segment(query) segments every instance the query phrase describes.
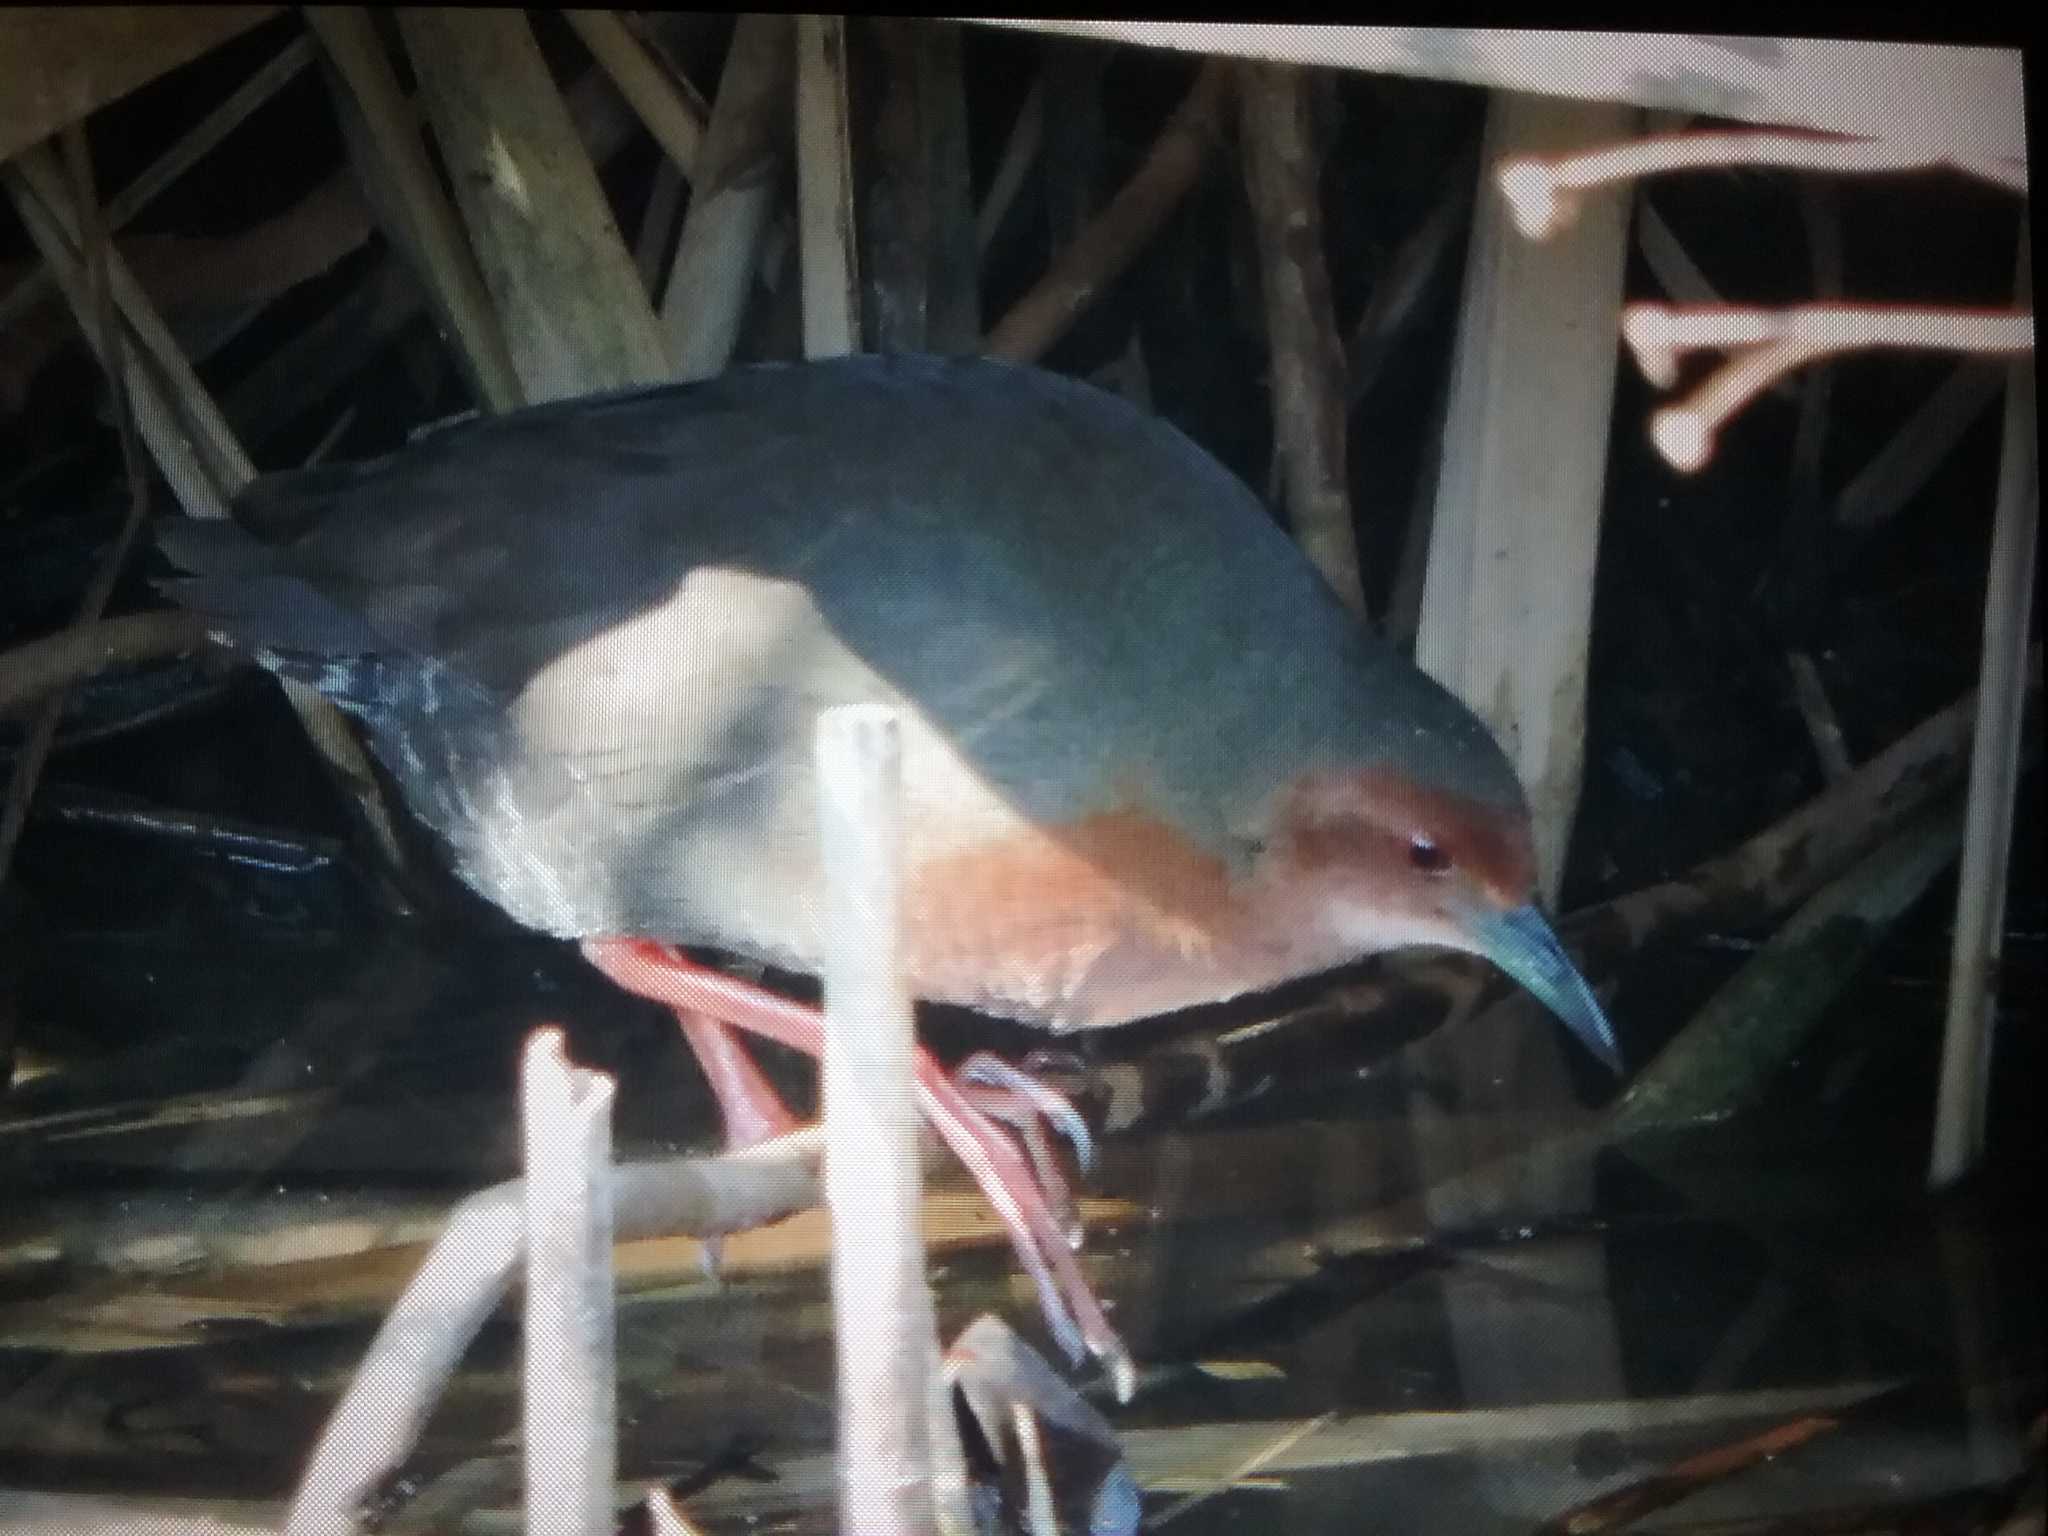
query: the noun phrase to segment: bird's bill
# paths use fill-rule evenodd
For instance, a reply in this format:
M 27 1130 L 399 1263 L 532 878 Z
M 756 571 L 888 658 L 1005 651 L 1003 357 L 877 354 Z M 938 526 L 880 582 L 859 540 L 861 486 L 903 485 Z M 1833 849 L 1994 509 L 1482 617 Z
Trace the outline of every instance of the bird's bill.
M 1532 904 L 1480 916 L 1475 923 L 1479 951 L 1547 1006 L 1588 1050 L 1616 1074 L 1621 1073 L 1622 1063 L 1615 1034 L 1599 1003 L 1540 911 Z

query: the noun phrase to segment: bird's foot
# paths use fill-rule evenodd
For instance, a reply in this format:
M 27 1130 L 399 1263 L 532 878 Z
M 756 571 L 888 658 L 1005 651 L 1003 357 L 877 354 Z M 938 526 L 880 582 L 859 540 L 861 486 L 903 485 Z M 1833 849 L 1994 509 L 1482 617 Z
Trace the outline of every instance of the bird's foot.
M 740 1150 L 795 1131 L 801 1123 L 727 1024 L 710 1015 L 683 1008 L 672 1009 L 689 1046 L 705 1074 L 722 1114 L 727 1150 Z
M 920 1105 L 925 1117 L 970 1173 L 1006 1230 L 1037 1291 L 1048 1327 L 1073 1362 L 1090 1352 L 1103 1362 L 1121 1399 L 1128 1400 L 1135 1381 L 1135 1365 L 1081 1272 L 1074 1249 L 1079 1224 L 1057 1217 L 1042 1178 L 1057 1165 L 1037 1123 L 1041 1115 L 1072 1141 L 1085 1162 L 1090 1151 L 1085 1126 L 1070 1105 L 1049 1087 L 989 1057 L 970 1062 L 973 1091 L 956 1084 L 921 1047 L 915 1066 Z M 820 1057 L 823 1047 L 823 1019 L 818 1009 L 701 965 L 669 947 L 645 940 L 584 940 L 584 956 L 622 988 L 676 1010 L 695 1049 L 698 1042 L 685 1015 L 722 1022 Z M 714 1078 L 734 1076 L 730 1058 L 742 1052 L 717 1046 L 707 1068 Z M 1030 1162 L 998 1121 L 1019 1127 Z M 1056 1180 L 1058 1203 L 1067 1205 L 1064 1180 Z
M 955 1070 L 955 1082 L 973 1087 L 963 1089 L 968 1100 L 985 1115 L 1008 1126 L 1031 1160 L 1037 1185 L 1064 1229 L 1069 1245 L 1079 1250 L 1084 1231 L 1064 1175 L 1044 1131 L 1049 1125 L 1072 1149 L 1082 1174 L 1089 1172 L 1093 1162 L 1093 1140 L 1084 1118 L 1062 1094 L 1026 1071 L 988 1052 L 972 1055 Z

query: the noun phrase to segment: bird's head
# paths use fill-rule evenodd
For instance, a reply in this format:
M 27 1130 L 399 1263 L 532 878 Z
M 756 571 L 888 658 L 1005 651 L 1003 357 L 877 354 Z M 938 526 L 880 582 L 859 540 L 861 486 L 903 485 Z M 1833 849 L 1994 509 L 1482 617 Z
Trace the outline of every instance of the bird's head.
M 1266 848 L 1266 876 L 1291 888 L 1300 919 L 1319 926 L 1322 941 L 1357 955 L 1413 945 L 1433 945 L 1474 953 L 1491 961 L 1548 1006 L 1595 1056 L 1618 1073 L 1621 1065 L 1613 1028 L 1536 904 L 1536 870 L 1528 812 L 1518 793 L 1507 801 L 1475 798 L 1420 781 L 1388 766 L 1314 774 L 1296 781 L 1282 797 Z

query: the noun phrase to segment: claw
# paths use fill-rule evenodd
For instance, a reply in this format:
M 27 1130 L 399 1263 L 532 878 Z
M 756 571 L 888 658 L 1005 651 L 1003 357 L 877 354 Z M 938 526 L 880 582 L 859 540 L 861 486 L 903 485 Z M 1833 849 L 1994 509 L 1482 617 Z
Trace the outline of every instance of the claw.
M 1077 1366 L 1091 1353 L 1103 1363 L 1121 1400 L 1128 1401 L 1136 1380 L 1135 1364 L 1088 1285 L 1063 1228 L 1031 1174 L 1031 1163 L 998 1123 L 925 1053 L 920 1052 L 915 1069 L 921 1110 L 981 1188 L 1034 1284 L 1047 1325 L 1058 1345 Z M 624 989 L 679 1009 L 703 1014 L 816 1055 L 822 1050 L 822 1017 L 817 1009 L 700 965 L 653 941 L 584 940 L 584 955 Z M 970 1063 L 969 1076 L 1027 1104 L 1063 1131 L 1085 1166 L 1092 1160 L 1092 1141 L 1077 1111 L 1054 1090 L 990 1058 Z M 1049 1164 L 1049 1148 L 1031 1154 Z M 1024 1140 L 1041 1139 L 1034 1124 Z
M 1084 1174 L 1092 1170 L 1094 1155 L 1093 1138 L 1085 1120 L 1066 1097 L 1039 1079 L 988 1052 L 979 1052 L 967 1059 L 957 1071 L 962 1080 L 1005 1089 L 1028 1100 L 1046 1120 L 1057 1128 L 1073 1149 L 1080 1169 Z

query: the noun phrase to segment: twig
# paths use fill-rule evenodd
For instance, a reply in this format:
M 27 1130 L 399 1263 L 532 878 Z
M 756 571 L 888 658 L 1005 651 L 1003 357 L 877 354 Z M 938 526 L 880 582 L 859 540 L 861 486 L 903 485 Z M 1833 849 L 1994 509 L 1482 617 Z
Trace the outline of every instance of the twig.
M 1442 195 L 1394 252 L 1353 328 L 1345 349 L 1348 401 L 1354 405 L 1370 390 L 1392 349 L 1392 342 L 1415 316 L 1420 301 L 1457 247 L 1453 238 L 1464 228 L 1472 209 L 1477 153 L 1475 145 L 1448 174 Z
M 110 267 L 112 252 L 106 229 L 102 226 L 82 124 L 74 122 L 62 136 L 77 206 L 72 233 L 83 257 L 90 263 L 96 327 L 114 353 L 114 365 L 107 370 L 129 493 L 129 504 L 121 528 L 82 597 L 72 626 L 74 631 L 97 625 L 147 516 L 149 502 L 148 483 L 134 429 L 132 401 L 123 386 L 126 360 L 123 330 L 115 319 Z M 65 690 L 61 686 L 48 696 L 15 763 L 0 810 L 0 888 L 5 886 L 29 809 L 61 719 Z M 28 175 L 25 154 L 21 174 Z
M 812 359 L 845 355 L 858 350 L 861 342 L 860 293 L 851 162 L 844 17 L 803 15 L 796 20 L 796 93 L 798 197 L 804 355 Z
M 185 653 L 204 643 L 206 630 L 202 619 L 183 610 L 162 610 L 91 622 L 81 618 L 61 632 L 0 652 L 0 718 L 18 714 L 53 694 L 58 694 L 105 671 Z
M 1384 636 L 1404 654 L 1412 655 L 1420 625 L 1441 466 L 1441 457 L 1426 454 L 1411 490 L 1402 540 L 1381 621 Z M 1422 441 L 1440 443 L 1449 408 L 1450 382 L 1447 377 L 1438 383 L 1431 400 Z
M 304 35 L 296 37 L 162 153 L 105 204 L 104 220 L 109 232 L 117 232 L 169 186 L 218 146 L 229 134 L 303 70 L 313 57 L 313 41 Z M 46 271 L 37 267 L 0 298 L 0 332 L 4 330 L 51 291 L 51 281 Z
M 1688 1456 L 1661 1472 L 1554 1517 L 1538 1527 L 1535 1536 L 1594 1536 L 1598 1533 L 1623 1529 L 1706 1488 L 1783 1455 L 1840 1427 L 1841 1418 L 1827 1414 L 1807 1414 L 1776 1424 L 1756 1434 Z
M 1853 770 L 1840 723 L 1827 696 L 1812 655 L 1795 649 L 1787 654 L 1788 667 L 1792 677 L 1794 698 L 1820 761 L 1824 778 L 1831 784 L 1841 783 Z
M 105 256 L 107 279 L 114 304 L 168 389 L 218 485 L 231 496 L 256 475 L 254 467 L 152 304 L 119 256 L 110 246 Z M 59 227 L 76 249 L 84 250 L 84 220 L 71 204 L 46 158 L 29 152 L 17 161 L 23 175 L 56 219 Z
M 674 165 L 694 182 L 701 159 L 706 129 L 704 118 L 612 10 L 565 9 L 562 14 Z
M 1787 476 L 1788 509 L 1779 529 L 1775 555 L 1763 576 L 1758 593 L 1768 611 L 1781 615 L 1809 612 L 1827 520 L 1821 484 L 1835 369 L 1822 365 L 1808 370 L 1801 381 Z M 1798 202 L 1807 237 L 1812 294 L 1821 304 L 1839 304 L 1842 295 L 1843 263 L 1841 222 L 1831 183 L 1808 179 L 1800 184 Z M 1820 696 L 1817 676 L 1811 675 L 1800 677 L 1803 701 Z M 1824 765 L 1832 762 L 1823 748 Z
M 117 369 L 133 406 L 133 421 L 189 516 L 226 517 L 226 497 L 253 477 L 253 467 L 148 301 L 111 248 L 106 255 L 112 293 L 177 394 L 168 397 L 153 372 L 118 343 L 123 327 L 102 325 L 88 306 L 72 253 L 76 224 L 43 152 L 30 151 L 0 171 L 24 223 L 64 293 L 102 366 Z M 285 679 L 282 686 L 324 765 L 359 812 L 391 870 L 406 868 L 403 846 L 363 750 L 333 705 L 307 684 Z M 185 424 L 188 420 L 202 426 L 196 436 L 210 445 L 213 466 L 205 465 Z
M 1365 607 L 1346 471 L 1346 399 L 1344 355 L 1338 340 L 1324 256 L 1316 158 L 1309 120 L 1308 76 L 1290 65 L 1240 65 L 1241 139 L 1246 184 L 1255 217 L 1268 342 L 1270 388 L 1276 455 L 1282 466 L 1289 517 L 1299 543 L 1334 592 L 1353 611 L 1363 615 Z
M 223 409 L 247 442 L 258 446 L 375 357 L 428 305 L 429 297 L 405 259 L 388 252 L 378 257 L 350 292 L 243 376 L 226 394 Z M 564 95 L 582 141 L 595 161 L 608 162 L 631 137 L 632 120 L 599 70 L 589 70 Z M 307 249 L 300 251 L 298 266 L 330 266 L 344 251 Z M 332 179 L 333 195 L 362 200 L 353 175 L 345 169 Z M 229 266 L 259 258 L 239 254 L 254 231 L 237 238 L 226 254 Z M 681 180 L 672 163 L 664 158 L 657 173 L 657 189 L 663 184 L 662 171 Z M 329 193 L 323 188 L 300 202 L 299 209 Z M 319 228 L 331 234 L 339 225 L 328 219 Z M 155 274 L 142 271 L 155 292 Z
M 1033 80 L 1015 118 L 976 219 L 976 250 L 986 253 L 1025 180 L 1043 139 L 1045 86 L 1042 74 Z
M 341 840 L 311 833 L 285 830 L 224 815 L 169 809 L 142 798 L 111 790 L 57 787 L 45 792 L 44 813 L 62 824 L 162 839 L 227 861 L 301 873 L 345 863 L 348 849 Z
M 103 327 L 92 305 L 83 270 L 67 230 L 30 183 L 25 167 L 38 152 L 30 151 L 0 172 L 23 224 L 65 296 L 80 329 L 103 368 L 119 371 L 124 386 L 135 405 L 135 417 L 158 467 L 189 515 L 226 516 L 226 497 L 162 388 L 131 350 L 119 344 L 120 326 Z
M 1725 307 L 1726 301 L 1680 243 L 1645 191 L 1637 200 L 1637 246 L 1654 277 L 1669 298 L 1690 309 Z M 1782 377 L 1773 380 L 1768 387 L 1770 393 L 1789 400 L 1797 387 L 1791 379 Z
M 425 107 L 525 399 L 533 402 L 658 381 L 671 371 L 665 342 L 585 148 L 523 11 L 426 7 L 400 9 L 397 15 Z
M 482 400 L 490 409 L 503 411 L 521 404 L 524 396 L 505 340 L 455 216 L 428 161 L 411 106 L 400 89 L 367 13 L 356 6 L 309 6 L 304 14 L 352 92 L 413 246 L 423 266 L 427 289 L 447 322 Z
M 1153 144 L 1145 160 L 1104 211 L 1093 219 L 1035 286 L 1004 315 L 987 337 L 984 349 L 989 355 L 1020 361 L 1036 361 L 1069 330 L 1076 317 L 1111 282 L 1125 270 L 1201 174 L 1219 126 L 1228 66 L 1213 60 L 1205 63 L 1194 85 Z
M 658 1484 L 648 1489 L 644 1502 L 650 1529 L 657 1536 L 702 1536 L 701 1529 L 689 1520 L 665 1486 Z
M 1313 1418 L 1302 1420 L 1289 1426 L 1275 1438 L 1254 1450 L 1233 1468 L 1220 1476 L 1208 1487 L 1186 1495 L 1147 1523 L 1154 1531 L 1236 1486 L 1268 1465 L 1286 1458 L 1299 1445 L 1337 1420 L 1340 1414 L 1333 1410 Z
M 678 379 L 704 378 L 722 371 L 730 361 L 746 312 L 769 219 L 782 188 L 794 61 L 794 30 L 786 17 L 743 13 L 736 22 L 709 121 L 688 208 L 661 303 L 660 316 Z
M 525 1271 L 523 1406 L 524 1510 L 527 1530 L 571 1536 L 611 1536 L 617 1463 L 616 1306 L 612 1261 L 614 1222 L 610 1198 L 612 1077 L 570 1065 L 560 1029 L 542 1027 L 529 1036 L 522 1057 L 522 1117 L 525 1174 L 523 1208 Z
M 320 1434 L 284 1526 L 291 1536 L 343 1536 L 354 1531 L 353 1513 L 367 1489 L 409 1452 L 441 1387 L 506 1292 L 523 1253 L 523 1186 L 516 1181 L 474 1194 L 454 1209 L 446 1229 L 380 1328 L 359 1370 Z M 621 1240 L 685 1233 L 702 1236 L 760 1225 L 816 1203 L 818 1135 L 808 1131 L 716 1159 L 672 1159 L 616 1166 L 610 1175 L 617 1233 Z
M 1914 727 L 1839 783 L 1733 849 L 1696 867 L 1685 876 L 1573 913 L 1560 924 L 1561 938 L 1592 974 L 1601 974 L 1648 940 L 1782 910 L 1836 877 L 1960 783 L 1979 699 L 1974 690 Z
M 1940 386 L 1934 390 L 1885 446 L 1867 462 L 1835 499 L 1834 518 L 1840 528 L 1864 531 L 1880 525 L 1917 495 L 1965 434 L 2005 387 L 2008 372 L 1973 357 L 1959 362 Z
M 301 468 L 313 468 L 322 462 L 355 423 L 358 413 L 356 405 L 351 403 L 340 412 L 304 456 L 301 462 Z
M 1954 811 L 1937 810 L 1926 815 L 1806 903 L 1645 1067 L 1605 1116 L 1605 1135 L 1612 1138 L 1730 1115 L 1754 1099 L 1761 1086 L 1790 1058 L 1818 1019 L 1898 919 L 1954 859 L 1961 839 L 1961 818 Z
M 1586 192 L 1621 182 L 1675 171 L 1750 166 L 1812 170 L 1840 174 L 1888 174 L 1933 169 L 1952 170 L 1983 179 L 2013 192 L 2026 192 L 2026 165 L 2004 158 L 1960 157 L 1880 139 L 1766 130 L 1751 132 L 1702 132 L 1643 138 L 1601 150 L 1553 159 L 1522 157 L 1501 164 L 1495 176 L 1511 205 L 1520 232 L 1539 241 L 1570 225 Z
M 1670 298 L 1690 307 L 1719 306 L 1726 300 L 1683 246 L 1646 192 L 1639 198 L 1636 224 L 1638 248 L 1656 281 Z
M 344 171 L 331 176 L 283 212 L 221 238 L 163 234 L 138 235 L 122 242 L 121 259 L 157 308 L 177 321 L 177 332 L 191 360 L 203 360 L 251 322 L 274 297 L 329 268 L 368 241 L 376 226 L 354 179 Z M 49 326 L 40 312 L 15 331 L 6 361 L 8 392 L 17 398 L 43 360 L 69 339 L 69 332 Z
M 1776 310 L 1734 307 L 1694 312 L 1648 303 L 1631 305 L 1624 319 L 1624 337 L 1647 379 L 1666 386 L 1676 378 L 1678 358 L 1690 350 L 1755 348 L 1773 345 L 1810 347 L 1826 353 L 1878 347 L 1963 351 L 2008 359 L 2030 354 L 2034 344 L 2033 316 L 2024 312 L 1970 312 L 1932 307 L 1818 304 Z
M 1624 315 L 1623 333 L 1646 377 L 1664 386 L 1675 381 L 1678 356 L 1696 348 L 1743 349 L 1685 403 L 1658 410 L 1650 428 L 1653 440 L 1674 468 L 1693 471 L 1707 462 L 1717 431 L 1755 396 L 1781 376 L 1818 359 L 1851 350 L 1880 347 L 1953 350 L 2012 358 L 2033 350 L 2033 319 L 2026 314 L 1975 314 L 1926 308 L 1816 305 L 1782 311 L 1728 309 L 1716 312 L 1680 313 L 1659 305 L 1636 305 Z
M 1983 699 L 1973 745 L 1963 861 L 1952 951 L 1929 1183 L 1938 1187 L 1962 1177 L 1981 1156 L 1990 1066 L 1990 1037 L 2022 746 L 2022 728 L 2039 521 L 2038 442 L 2033 364 L 2030 360 L 2013 365 L 2007 391 L 2003 451 L 1989 560 L 1980 674 Z M 2019 264 L 2021 288 L 2028 282 L 2030 240 L 2023 222 Z

